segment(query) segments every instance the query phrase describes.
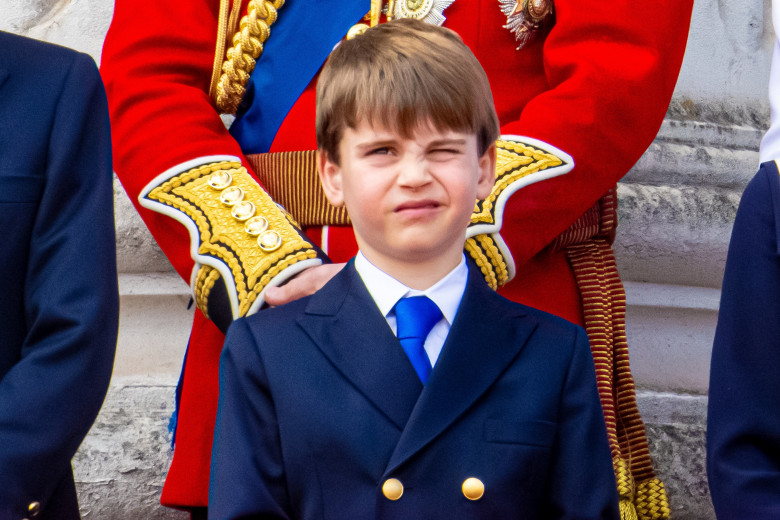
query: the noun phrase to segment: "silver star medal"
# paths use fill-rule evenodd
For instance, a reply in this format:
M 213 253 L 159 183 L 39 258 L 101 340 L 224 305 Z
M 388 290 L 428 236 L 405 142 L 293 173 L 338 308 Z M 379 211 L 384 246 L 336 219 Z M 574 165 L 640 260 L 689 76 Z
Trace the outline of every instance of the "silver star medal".
M 397 18 L 414 18 L 433 24 L 441 26 L 445 20 L 443 13 L 455 0 L 399 0 L 395 3 L 393 15 Z

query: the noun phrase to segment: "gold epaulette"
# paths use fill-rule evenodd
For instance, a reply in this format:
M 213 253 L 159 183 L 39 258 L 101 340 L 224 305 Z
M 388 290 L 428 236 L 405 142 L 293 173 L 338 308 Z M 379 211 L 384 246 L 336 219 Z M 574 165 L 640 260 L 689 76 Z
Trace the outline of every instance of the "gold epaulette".
M 162 174 L 144 188 L 139 198 L 141 205 L 172 217 L 186 226 L 191 236 L 191 255 L 196 264 L 193 274 L 192 286 L 196 303 L 201 310 L 208 315 L 212 312 L 211 297 L 219 279 L 223 280 L 230 308 L 228 312 L 219 312 L 235 319 L 255 312 L 263 303 L 263 291 L 270 286 L 279 285 L 302 270 L 322 263 L 325 255 L 307 240 L 292 217 L 272 200 L 236 157 L 217 156 L 201 158 L 178 166 Z
M 492 192 L 486 199 L 477 201 L 467 233 L 465 249 L 478 265 L 490 286 L 495 289 L 503 285 L 515 276 L 515 267 L 510 251 L 499 234 L 502 224 L 504 206 L 509 198 L 518 190 L 533 183 L 570 172 L 574 165 L 573 159 L 566 153 L 544 142 L 527 137 L 505 135 L 497 141 L 496 179 Z

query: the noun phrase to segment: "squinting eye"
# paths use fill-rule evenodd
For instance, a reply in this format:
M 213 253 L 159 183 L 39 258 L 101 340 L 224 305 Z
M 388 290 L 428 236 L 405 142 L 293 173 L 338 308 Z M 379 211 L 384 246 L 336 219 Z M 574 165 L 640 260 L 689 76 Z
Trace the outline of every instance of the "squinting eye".
M 391 149 L 388 147 L 379 147 L 381 148 L 377 148 L 370 150 L 369 155 L 386 155 L 390 153 Z
M 430 152 L 432 156 L 439 157 L 446 157 L 460 154 L 459 150 L 453 149 L 435 149 Z

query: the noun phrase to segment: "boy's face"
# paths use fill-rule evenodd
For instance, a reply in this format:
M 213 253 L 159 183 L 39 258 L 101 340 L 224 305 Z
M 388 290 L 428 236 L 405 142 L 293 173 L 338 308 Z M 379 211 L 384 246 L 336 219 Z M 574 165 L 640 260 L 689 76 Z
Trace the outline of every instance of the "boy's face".
M 387 261 L 403 264 L 436 261 L 457 265 L 462 255 L 465 233 L 476 199 L 488 197 L 493 185 L 495 176 L 495 146 L 491 147 L 484 155 L 478 156 L 476 136 L 470 133 L 449 130 L 441 131 L 429 124 L 419 125 L 411 138 L 404 138 L 388 129 L 363 122 L 355 129 L 346 128 L 339 147 L 340 166 L 321 154 L 318 165 L 326 194 L 333 205 L 346 204 L 361 250 L 376 266 L 387 267 Z

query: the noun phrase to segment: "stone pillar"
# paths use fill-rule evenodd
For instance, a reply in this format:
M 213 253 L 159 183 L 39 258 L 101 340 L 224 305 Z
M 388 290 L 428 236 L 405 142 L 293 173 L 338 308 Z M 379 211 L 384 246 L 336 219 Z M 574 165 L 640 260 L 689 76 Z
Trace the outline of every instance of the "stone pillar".
M 685 60 L 668 115 L 655 141 L 619 186 L 619 223 L 615 255 L 627 289 L 628 336 L 633 372 L 639 389 L 638 397 L 656 467 L 667 488 L 674 517 L 689 520 L 714 519 L 705 473 L 706 400 L 711 349 L 716 323 L 722 277 L 731 229 L 742 190 L 757 170 L 759 140 L 769 124 L 767 85 L 774 34 L 771 22 L 771 1 L 747 0 L 738 4 L 722 0 L 696 0 Z

